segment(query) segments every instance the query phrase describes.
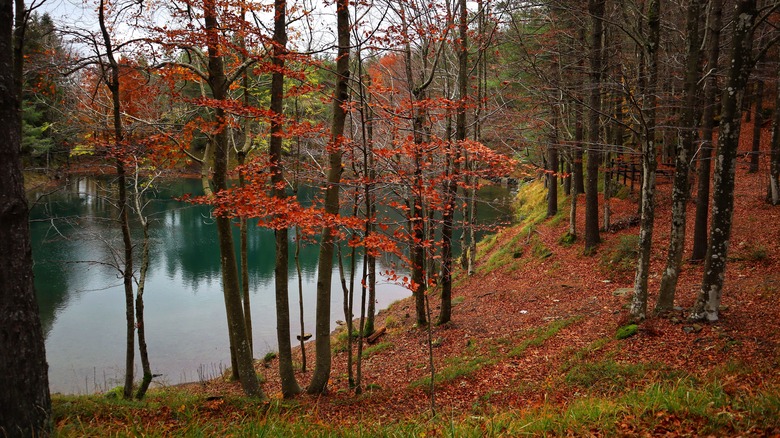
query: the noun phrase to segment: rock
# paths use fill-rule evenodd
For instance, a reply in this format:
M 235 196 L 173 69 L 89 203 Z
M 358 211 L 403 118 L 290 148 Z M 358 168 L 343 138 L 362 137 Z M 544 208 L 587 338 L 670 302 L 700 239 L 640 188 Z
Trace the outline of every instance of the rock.
M 684 326 L 683 329 L 684 332 L 689 334 L 694 333 L 698 333 L 702 331 L 703 327 L 702 325 L 698 324 L 694 324 L 690 326 Z
M 679 318 L 677 317 L 673 317 L 669 320 L 674 324 L 679 324 L 683 321 Z
M 730 307 L 727 305 L 722 305 L 718 308 L 720 312 L 724 312 L 729 310 Z
M 633 293 L 634 292 L 634 288 L 618 288 L 613 292 L 613 296 L 627 296 Z
M 678 312 L 684 311 L 684 308 L 680 306 L 677 306 L 673 307 L 674 312 L 675 311 L 679 311 Z

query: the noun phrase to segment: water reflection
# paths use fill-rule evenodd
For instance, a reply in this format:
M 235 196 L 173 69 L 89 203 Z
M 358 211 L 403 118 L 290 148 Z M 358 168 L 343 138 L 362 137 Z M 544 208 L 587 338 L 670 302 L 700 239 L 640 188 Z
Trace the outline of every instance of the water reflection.
M 99 178 L 72 179 L 62 191 L 40 198 L 31 211 L 31 228 L 36 286 L 45 336 L 52 392 L 87 393 L 120 384 L 124 360 L 124 298 L 118 271 L 109 265 L 121 243 L 114 216 L 111 180 Z M 205 368 L 212 374 L 229 362 L 226 320 L 222 295 L 218 248 L 214 226 L 208 207 L 179 202 L 173 197 L 201 191 L 198 180 L 177 180 L 163 184 L 148 208 L 151 219 L 151 260 L 146 289 L 146 327 L 153 372 L 164 375 L 159 381 L 170 384 L 198 379 Z M 273 278 L 273 232 L 251 224 L 248 236 L 250 289 L 252 305 L 255 357 L 276 348 Z M 306 328 L 313 333 L 317 257 L 318 248 L 315 242 L 301 247 Z M 379 309 L 408 294 L 407 290 L 384 281 L 377 290 Z M 293 335 L 299 331 L 297 277 L 291 263 L 290 296 Z M 343 319 L 338 275 L 333 275 L 332 320 Z M 505 214 L 505 210 L 483 210 L 491 220 Z M 487 200 L 506 195 L 506 191 L 486 194 Z M 309 187 L 300 194 L 309 200 L 315 191 Z M 390 261 L 379 262 L 379 270 L 389 269 Z M 362 255 L 358 253 L 355 266 L 361 267 Z

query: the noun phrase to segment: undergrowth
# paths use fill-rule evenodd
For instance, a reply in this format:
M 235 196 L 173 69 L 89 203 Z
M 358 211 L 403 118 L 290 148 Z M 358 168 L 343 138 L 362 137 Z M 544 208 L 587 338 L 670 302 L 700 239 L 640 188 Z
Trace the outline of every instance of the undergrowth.
M 443 409 L 436 415 L 424 414 L 392 421 L 364 418 L 359 421 L 324 421 L 318 416 L 316 406 L 310 410 L 297 403 L 277 400 L 267 403 L 240 398 L 224 398 L 209 400 L 172 389 L 152 392 L 145 402 L 106 399 L 101 396 L 53 397 L 55 435 L 61 437 L 106 436 L 224 436 L 265 437 L 288 436 L 320 437 L 407 436 L 447 436 L 470 437 L 563 435 L 568 436 L 662 434 L 707 435 L 770 434 L 780 426 L 780 388 L 774 386 L 751 388 L 727 394 L 719 380 L 700 382 L 686 377 L 649 382 L 609 397 L 586 390 L 568 403 L 560 404 L 550 401 L 524 408 L 493 411 L 479 415 Z
M 546 326 L 530 330 L 523 341 L 509 352 L 509 357 L 520 357 L 529 347 L 540 346 L 547 340 L 558 334 L 562 330 L 582 318 L 580 317 L 573 317 L 567 319 L 555 321 L 552 322 Z

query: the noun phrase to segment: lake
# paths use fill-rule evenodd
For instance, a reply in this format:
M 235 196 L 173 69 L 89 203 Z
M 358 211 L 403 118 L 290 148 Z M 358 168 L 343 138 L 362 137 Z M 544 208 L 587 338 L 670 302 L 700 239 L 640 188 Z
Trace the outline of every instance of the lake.
M 106 195 L 110 181 L 104 178 L 74 177 L 60 190 L 40 198 L 31 208 L 31 235 L 33 250 L 35 281 L 46 345 L 51 391 L 68 394 L 93 393 L 121 385 L 124 368 L 125 323 L 124 294 L 118 271 L 105 263 L 112 261 L 112 248 L 119 248 L 121 241 L 113 216 L 117 213 Z M 230 364 L 228 340 L 215 227 L 207 206 L 189 204 L 173 199 L 186 193 L 200 194 L 200 180 L 181 179 L 162 183 L 147 208 L 151 221 L 151 261 L 144 298 L 147 341 L 153 373 L 163 375 L 155 379 L 156 384 L 173 384 L 214 377 Z M 273 231 L 250 225 L 248 239 L 250 288 L 255 358 L 276 350 L 274 296 L 274 240 Z M 318 245 L 302 245 L 300 257 L 303 281 L 304 319 L 307 332 L 313 332 Z M 508 191 L 499 187 L 485 187 L 479 197 L 490 203 L 479 207 L 481 224 L 508 220 Z M 409 291 L 378 276 L 377 309 L 385 308 L 393 302 L 409 295 Z M 291 249 L 290 290 L 292 336 L 300 332 L 297 281 Z M 337 271 L 333 273 L 332 322 L 343 318 L 343 300 Z M 378 261 L 378 273 L 392 268 L 394 259 L 386 257 Z M 314 189 L 301 191 L 302 198 L 312 198 Z M 362 255 L 357 255 L 356 266 L 361 269 Z M 356 297 L 360 290 L 359 277 L 356 281 Z M 237 226 L 233 237 L 238 241 Z M 291 245 L 295 245 L 291 231 Z

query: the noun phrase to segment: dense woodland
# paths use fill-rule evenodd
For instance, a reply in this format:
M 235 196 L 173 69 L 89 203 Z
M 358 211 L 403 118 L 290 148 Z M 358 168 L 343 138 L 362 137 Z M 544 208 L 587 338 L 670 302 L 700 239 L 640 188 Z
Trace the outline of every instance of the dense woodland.
M 332 374 L 330 294 L 360 297 L 360 310 L 345 302 L 349 337 L 348 380 L 352 392 L 362 394 L 363 339 L 379 329 L 373 306 L 377 276 L 402 283 L 413 293 L 413 317 L 420 330 L 430 330 L 453 322 L 453 275 L 470 276 L 476 272 L 475 190 L 500 179 L 545 181 L 546 216 L 568 215 L 568 233 L 560 240 L 578 247 L 584 257 L 597 252 L 604 233 L 638 225 L 638 245 L 629 313 L 633 323 L 673 310 L 684 259 L 703 263 L 697 297 L 685 317 L 692 321 L 718 322 L 730 248 L 737 163 L 749 161 L 749 172 L 765 175 L 759 194 L 769 206 L 780 205 L 780 49 L 780 3 L 773 0 L 684 0 L 492 2 L 389 0 L 311 4 L 307 2 L 178 1 L 154 3 L 98 0 L 84 9 L 81 24 L 44 13 L 45 3 L 2 0 L 0 49 L 2 152 L 0 159 L 2 284 L 0 295 L 0 351 L 19 351 L 0 359 L 0 430 L 10 436 L 45 435 L 52 425 L 42 335 L 35 305 L 22 169 L 60 179 L 77 170 L 115 174 L 116 225 L 124 238 L 115 264 L 123 279 L 127 334 L 126 371 L 122 397 L 143 399 L 153 377 L 144 339 L 143 296 L 150 244 L 143 197 L 156 180 L 174 174 L 199 175 L 204 192 L 187 200 L 212 205 L 220 244 L 222 278 L 233 377 L 248 397 L 267 398 L 254 368 L 246 248 L 247 219 L 256 219 L 276 233 L 276 306 L 280 387 L 283 398 L 327 393 Z M 290 235 L 297 241 L 320 239 L 313 370 L 304 383 L 294 367 L 288 277 Z M 362 274 L 362 289 L 329 290 L 335 261 L 359 247 L 367 253 L 363 266 L 350 270 Z M 658 290 L 649 290 L 654 231 L 670 229 Z M 613 220 L 613 205 L 629 187 L 638 191 L 636 214 Z M 409 275 L 375 271 L 377 255 L 397 253 Z M 670 184 L 671 215 L 656 221 L 657 185 L 662 181 Z M 322 187 L 314 206 L 301 206 L 295 195 L 301 184 Z M 383 223 L 377 216 L 377 204 L 398 210 L 403 223 Z M 751 150 L 738 152 L 743 121 L 753 126 Z M 460 258 L 453 255 L 453 228 L 464 227 Z M 686 223 L 693 223 L 692 249 L 686 252 Z M 139 350 L 143 376 L 132 375 Z M 233 233 L 241 233 L 239 258 L 233 246 Z M 568 212 L 557 211 L 566 196 Z M 141 241 L 131 227 L 142 227 Z

